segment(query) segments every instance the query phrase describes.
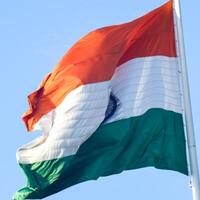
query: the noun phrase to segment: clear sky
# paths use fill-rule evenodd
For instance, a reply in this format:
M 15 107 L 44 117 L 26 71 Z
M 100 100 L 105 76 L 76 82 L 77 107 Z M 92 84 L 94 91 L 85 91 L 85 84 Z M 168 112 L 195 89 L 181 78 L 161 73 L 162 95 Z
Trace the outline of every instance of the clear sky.
M 4 1 L 0 1 L 0 73 L 1 96 L 0 100 L 1 112 L 1 127 L 0 154 L 1 158 L 0 171 L 0 200 L 10 200 L 13 193 L 25 184 L 24 176 L 16 162 L 15 153 L 17 148 L 36 137 L 41 133 L 27 133 L 24 125 L 21 120 L 21 116 L 28 106 L 26 96 L 36 88 L 47 73 L 52 70 L 54 66 L 71 45 L 82 36 L 92 30 L 104 26 L 126 22 L 140 16 L 165 2 L 164 0 L 125 0 L 121 1 L 107 0 L 56 0 L 21 0 L 15 1 L 8 0 Z M 45 199 L 48 200 L 64 200 L 70 199 L 77 200 L 81 199 L 94 200 L 108 200 L 112 199 L 119 200 L 123 199 L 130 200 L 192 200 L 189 178 L 179 173 L 151 168 L 144 168 L 146 169 L 133 170 L 117 175 L 101 178 L 96 181 L 89 181 L 72 187 Z M 200 70 L 199 66 L 200 28 L 199 29 L 200 14 L 199 10 L 200 4 L 199 0 L 182 1 L 183 22 L 190 83 L 193 112 L 197 143 L 197 149 L 199 157 L 200 143 L 200 89 Z

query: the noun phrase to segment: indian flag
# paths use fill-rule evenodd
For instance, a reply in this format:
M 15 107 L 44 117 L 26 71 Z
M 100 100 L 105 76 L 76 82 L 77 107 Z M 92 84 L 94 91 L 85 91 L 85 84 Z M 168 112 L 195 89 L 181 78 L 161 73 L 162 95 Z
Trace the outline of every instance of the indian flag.
M 35 140 L 21 147 L 17 152 L 17 160 L 26 175 L 27 185 L 16 193 L 13 198 L 14 200 L 33 199 L 43 198 L 76 184 L 89 180 L 94 180 L 100 177 L 120 173 L 125 170 L 136 169 L 151 166 L 161 169 L 174 170 L 188 175 L 183 119 L 183 109 L 180 82 L 179 58 L 177 57 L 176 48 L 172 2 L 171 1 L 143 16 L 128 23 L 101 28 L 91 32 L 79 40 L 64 56 L 53 71 L 42 82 L 37 90 L 28 96 L 30 108 L 23 117 L 28 131 L 42 130 L 43 135 Z

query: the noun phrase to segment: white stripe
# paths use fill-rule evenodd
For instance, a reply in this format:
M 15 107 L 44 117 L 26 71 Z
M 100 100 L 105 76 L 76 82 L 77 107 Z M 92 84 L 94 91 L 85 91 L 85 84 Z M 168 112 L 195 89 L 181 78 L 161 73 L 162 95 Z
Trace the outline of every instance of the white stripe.
M 35 124 L 34 130 L 40 130 L 44 131 L 44 135 L 24 146 L 17 151 L 17 158 L 18 162 L 23 163 L 30 163 L 53 159 L 75 154 L 81 144 L 88 139 L 91 135 L 98 127 L 104 118 L 109 99 L 110 93 L 110 81 L 106 81 L 108 82 L 104 82 L 93 84 L 83 85 L 76 89 L 66 96 L 62 103 L 55 109 L 46 115 L 42 117 L 36 125 Z
M 63 101 L 58 107 L 41 118 L 34 128 L 42 130 L 44 135 L 19 149 L 17 153 L 18 162 L 23 163 L 30 163 L 59 158 L 75 154 L 82 143 L 86 141 L 95 131 L 99 126 L 105 117 L 105 112 L 108 104 L 110 93 L 111 91 L 119 100 L 119 107 L 112 117 L 105 123 L 107 123 L 135 116 L 141 115 L 151 108 L 161 108 L 175 112 L 182 113 L 181 98 L 179 83 L 179 75 L 178 71 L 177 58 L 172 58 L 161 56 L 155 56 L 153 57 L 138 58 L 129 61 L 118 67 L 115 72 L 111 81 L 109 81 L 81 86 L 67 95 Z
M 118 67 L 111 81 L 112 92 L 119 100 L 120 104 L 119 108 L 112 117 L 105 123 L 108 123 L 133 116 L 137 116 L 141 115 L 151 108 L 161 108 L 179 113 L 182 113 L 181 98 L 181 94 L 179 84 L 179 76 L 177 58 L 172 58 L 161 56 L 150 57 L 140 58 L 134 59 L 127 62 Z

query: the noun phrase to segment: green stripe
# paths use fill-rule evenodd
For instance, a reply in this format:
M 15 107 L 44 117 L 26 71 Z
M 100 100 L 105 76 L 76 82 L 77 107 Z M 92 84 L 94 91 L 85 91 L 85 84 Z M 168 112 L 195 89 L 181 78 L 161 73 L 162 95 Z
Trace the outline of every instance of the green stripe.
M 143 115 L 122 120 L 101 126 L 79 149 L 76 155 L 53 160 L 40 162 L 32 164 L 20 164 L 27 177 L 27 186 L 16 193 L 13 199 L 16 200 L 42 198 L 55 193 L 63 189 L 87 180 L 95 180 L 101 176 L 106 176 L 119 173 L 125 170 L 135 169 L 149 166 L 153 166 L 160 169 L 174 170 L 187 175 L 188 174 L 184 133 L 182 115 L 174 112 L 161 109 L 151 109 Z

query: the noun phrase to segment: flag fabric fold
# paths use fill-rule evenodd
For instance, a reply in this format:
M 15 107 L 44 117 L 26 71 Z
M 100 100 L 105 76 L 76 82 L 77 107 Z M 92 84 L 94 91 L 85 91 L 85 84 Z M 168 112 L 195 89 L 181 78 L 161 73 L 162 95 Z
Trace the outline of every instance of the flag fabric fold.
M 176 50 L 172 1 L 169 2 L 145 15 L 131 22 L 97 29 L 79 40 L 64 56 L 53 71 L 42 82 L 37 90 L 28 96 L 29 110 L 24 114 L 23 119 L 28 131 L 42 130 L 44 134 L 35 140 L 17 150 L 17 161 L 27 177 L 27 185 L 14 195 L 13 200 L 34 199 L 43 198 L 76 184 L 89 180 L 95 180 L 101 177 L 119 173 L 125 170 L 136 169 L 151 166 L 157 168 L 177 171 L 188 175 L 183 119 L 183 110 L 180 85 L 180 77 Z

